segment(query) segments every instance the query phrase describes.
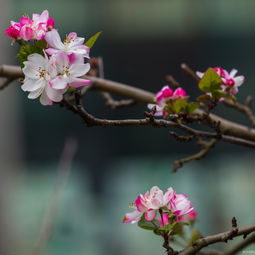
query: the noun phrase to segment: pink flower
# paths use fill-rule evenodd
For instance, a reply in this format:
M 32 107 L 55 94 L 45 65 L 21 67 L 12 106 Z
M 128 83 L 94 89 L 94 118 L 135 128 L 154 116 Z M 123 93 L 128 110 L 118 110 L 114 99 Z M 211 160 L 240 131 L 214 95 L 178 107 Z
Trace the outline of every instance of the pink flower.
M 91 81 L 86 79 L 78 78 L 84 75 L 88 72 L 90 68 L 90 64 L 88 63 L 84 64 L 83 57 L 78 55 L 73 54 L 69 56 L 64 52 L 61 52 L 51 57 L 52 62 L 56 67 L 57 71 L 59 75 L 55 78 L 49 82 L 52 88 L 60 90 L 65 89 L 69 86 L 73 88 L 77 88 L 83 86 L 88 85 L 92 82 Z
M 172 98 L 173 97 L 175 99 L 183 98 L 187 96 L 187 94 L 185 90 L 180 87 L 178 88 L 174 91 Z
M 173 94 L 173 92 L 171 88 L 168 87 L 170 86 L 164 86 L 156 95 L 156 101 L 159 106 L 163 106 L 165 102 L 171 98 Z
M 15 22 L 11 21 L 11 26 L 9 27 L 5 30 L 5 34 L 11 38 L 12 39 L 21 39 L 20 36 L 20 30 L 21 26 L 20 23 Z
M 223 91 L 228 93 L 232 95 L 234 95 L 238 93 L 238 87 L 242 85 L 244 81 L 244 76 L 236 76 L 237 72 L 239 72 L 235 69 L 232 69 L 229 74 L 225 69 L 224 69 L 220 67 L 215 67 L 213 68 L 221 78 L 222 82 L 221 88 L 222 86 Z M 204 74 L 205 73 L 200 72 L 196 72 L 197 76 L 200 78 L 202 78 Z
M 89 49 L 88 47 L 84 45 L 84 38 L 78 37 L 76 33 L 73 32 L 68 35 L 66 39 L 62 42 L 59 34 L 56 29 L 50 30 L 52 31 L 47 32 L 45 39 L 49 45 L 50 48 L 46 49 L 46 51 L 49 55 L 53 55 L 59 53 L 60 51 L 64 51 L 68 55 L 70 55 L 74 53 L 77 54 L 81 55 L 84 57 L 88 58 L 89 56 Z
M 11 21 L 11 26 L 5 30 L 5 32 L 10 38 L 15 39 L 22 39 L 26 41 L 34 39 L 39 40 L 43 39 L 44 38 L 47 31 L 49 29 L 54 27 L 54 20 L 51 18 L 49 18 L 49 14 L 47 10 L 43 10 L 42 14 L 33 14 L 33 16 L 32 21 L 29 17 L 25 16 L 21 17 L 19 23 Z
M 173 198 L 174 198 L 175 194 L 174 190 L 171 188 L 168 189 L 165 194 L 157 186 L 153 186 L 150 191 L 147 191 L 143 196 L 142 194 L 138 196 L 134 204 L 135 210 L 134 212 L 126 214 L 123 220 L 124 223 L 130 223 L 128 222 L 134 223 L 139 221 L 143 214 L 147 221 L 151 221 L 156 217 L 157 211 L 161 208 L 167 208 L 168 205 Z
M 170 204 L 169 208 L 175 215 L 180 217 L 188 214 L 192 212 L 194 209 L 191 205 L 191 203 L 185 194 L 176 194 L 172 202 L 174 203 Z
M 160 215 L 158 219 L 160 224 L 160 227 L 162 227 L 169 224 L 169 217 L 168 213 L 163 213 L 161 218 L 161 216 Z
M 169 100 L 174 100 L 172 101 L 179 99 L 188 97 L 187 96 L 187 94 L 185 90 L 180 87 L 176 89 L 174 91 L 170 88 L 168 86 L 164 86 L 156 95 L 155 98 L 155 102 L 156 100 L 157 104 L 148 104 L 147 107 L 151 110 L 155 107 L 156 107 L 155 116 L 166 116 L 168 112 L 165 109 L 166 106 Z

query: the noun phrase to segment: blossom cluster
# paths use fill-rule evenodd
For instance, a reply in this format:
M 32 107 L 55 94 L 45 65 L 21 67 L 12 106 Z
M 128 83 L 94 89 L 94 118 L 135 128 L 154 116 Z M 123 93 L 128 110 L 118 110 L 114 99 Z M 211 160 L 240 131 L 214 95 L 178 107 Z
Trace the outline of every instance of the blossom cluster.
M 186 91 L 180 87 L 175 89 L 174 92 L 169 86 L 165 85 L 157 94 L 156 93 L 155 100 L 157 104 L 148 104 L 148 108 L 152 110 L 155 106 L 156 107 L 155 116 L 165 116 L 169 113 L 166 108 L 167 103 L 169 102 L 173 103 L 174 102 L 178 99 L 184 99 L 188 98 Z
M 6 29 L 5 32 L 6 35 L 15 40 L 21 40 L 28 41 L 33 39 L 40 40 L 44 38 L 46 34 L 47 31 L 53 28 L 54 28 L 54 22 L 53 18 L 49 17 L 49 13 L 47 10 L 43 10 L 42 14 L 33 14 L 32 19 L 26 16 L 21 17 L 19 21 L 20 22 L 17 22 L 11 21 L 11 26 Z
M 132 205 L 135 210 L 130 213 L 126 213 L 123 220 L 124 223 L 134 223 L 139 222 L 143 215 L 146 221 L 151 221 L 155 219 L 159 222 L 159 226 L 161 227 L 169 224 L 169 219 L 174 217 L 174 222 L 180 222 L 189 220 L 193 220 L 196 218 L 197 214 L 194 208 L 188 198 L 185 194 L 178 194 L 170 187 L 165 193 L 160 189 L 156 185 L 149 190 L 144 195 L 140 194 Z
M 236 75 L 238 71 L 235 69 L 233 69 L 229 72 L 224 69 L 221 67 L 214 67 L 213 70 L 218 74 L 221 79 L 222 82 L 221 87 L 222 91 L 228 94 L 232 95 L 236 95 L 238 92 L 238 87 L 242 85 L 244 82 L 244 76 L 236 76 Z M 204 73 L 197 71 L 196 74 L 199 78 L 203 78 L 203 77 L 205 73 Z
M 199 89 L 206 93 L 204 95 L 197 98 L 197 102 L 188 102 L 189 97 L 184 89 L 180 87 L 173 91 L 168 85 L 164 86 L 155 96 L 155 100 L 156 104 L 148 104 L 148 108 L 154 111 L 155 116 L 161 116 L 166 117 L 171 114 L 177 113 L 184 113 L 188 114 L 193 112 L 197 107 L 201 106 L 201 101 L 207 100 L 215 102 L 222 101 L 226 98 L 235 99 L 234 95 L 238 94 L 238 88 L 243 84 L 244 80 L 244 75 L 236 76 L 237 70 L 233 68 L 229 73 L 224 69 L 220 67 L 213 67 L 215 68 L 210 68 L 204 73 L 197 71 L 196 75 L 201 79 L 198 85 Z
M 4 32 L 11 38 L 16 40 L 21 44 L 20 55 L 25 54 L 25 60 L 21 63 L 23 66 L 23 72 L 25 76 L 24 82 L 21 87 L 23 91 L 29 91 L 28 98 L 33 99 L 40 97 L 41 104 L 46 105 L 51 105 L 55 102 L 60 102 L 63 98 L 64 93 L 70 88 L 78 88 L 90 84 L 90 81 L 82 78 L 90 69 L 90 65 L 88 62 L 90 48 L 84 44 L 85 39 L 77 36 L 75 32 L 70 33 L 62 43 L 62 41 L 58 32 L 54 27 L 54 20 L 50 18 L 47 9 L 40 14 L 33 14 L 32 20 L 28 17 L 22 17 L 19 22 L 11 22 L 11 26 Z M 44 42 L 40 45 L 46 45 L 41 48 L 38 48 L 38 41 Z M 28 50 L 26 49 L 32 50 L 33 54 L 27 54 Z

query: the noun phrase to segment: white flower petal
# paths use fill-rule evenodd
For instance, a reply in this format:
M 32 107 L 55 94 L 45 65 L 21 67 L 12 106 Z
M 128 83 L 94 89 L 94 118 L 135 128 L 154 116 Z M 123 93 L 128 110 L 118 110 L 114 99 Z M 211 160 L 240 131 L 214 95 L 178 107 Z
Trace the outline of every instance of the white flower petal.
M 27 59 L 30 63 L 31 61 L 31 63 L 34 68 L 35 69 L 37 70 L 39 68 L 45 69 L 46 63 L 47 63 L 47 59 L 45 58 L 41 55 L 37 53 L 35 53 L 30 55 L 29 55 Z
M 52 29 L 52 30 L 46 33 L 45 39 L 50 46 L 51 47 L 57 49 L 62 49 L 64 48 L 64 44 L 62 42 L 59 34 L 56 29 Z
M 49 85 L 48 85 L 45 87 L 45 91 L 50 100 L 52 100 L 54 102 L 60 102 L 63 98 L 63 92 L 64 94 L 63 90 L 58 90 L 54 89 Z
M 40 98 L 40 103 L 43 105 L 52 105 L 53 104 L 52 100 L 50 100 L 45 91 L 46 90 L 44 90 Z
M 90 64 L 88 63 L 84 64 L 74 64 L 70 66 L 69 71 L 72 77 L 80 77 L 86 74 L 90 69 Z
M 67 87 L 70 80 L 68 77 L 60 76 L 58 76 L 50 82 L 51 87 L 54 89 L 65 89 Z
M 32 79 L 28 79 L 30 78 L 24 80 L 24 84 L 21 87 L 23 91 L 35 91 L 41 88 L 44 88 L 45 84 L 46 81 L 42 78 L 36 80 Z
M 33 99 L 37 98 L 42 94 L 43 90 L 43 88 L 40 88 L 36 90 L 29 93 L 28 96 L 29 99 Z
M 234 69 L 232 69 L 229 74 L 227 78 L 229 79 L 234 78 L 235 75 L 237 74 L 238 70 Z
M 235 87 L 238 87 L 242 85 L 245 79 L 244 76 L 238 76 L 234 78 L 235 83 Z

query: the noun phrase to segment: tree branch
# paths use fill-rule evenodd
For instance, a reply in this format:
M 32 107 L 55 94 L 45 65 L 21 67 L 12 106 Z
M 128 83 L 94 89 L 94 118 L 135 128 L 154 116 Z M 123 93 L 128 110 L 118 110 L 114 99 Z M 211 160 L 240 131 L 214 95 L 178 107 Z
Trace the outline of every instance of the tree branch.
M 235 232 L 234 233 L 232 228 L 232 230 L 217 234 L 201 238 L 196 241 L 190 246 L 183 250 L 179 252 L 179 255 L 190 255 L 195 254 L 200 250 L 205 247 L 212 244 L 220 242 L 226 242 L 231 239 L 241 235 L 245 235 L 245 236 L 255 231 L 255 224 L 252 224 L 245 227 L 237 228 Z
M 252 110 L 250 106 L 249 105 L 245 105 L 238 102 L 234 102 L 230 100 L 224 100 L 223 103 L 227 106 L 237 110 L 245 114 L 250 121 L 253 127 L 255 127 L 255 115 L 254 115 Z
M 255 233 L 252 234 L 248 237 L 239 243 L 231 249 L 226 252 L 222 253 L 225 255 L 233 255 L 244 249 L 246 247 L 250 245 L 255 243 Z
M 93 89 L 101 91 L 105 91 L 125 97 L 134 99 L 135 101 L 145 103 L 154 103 L 154 94 L 150 92 L 127 85 L 121 83 L 90 76 L 85 77 L 93 81 Z M 231 141 L 238 144 L 247 144 L 247 140 L 255 141 L 255 129 L 250 129 L 247 127 L 234 122 L 229 121 L 218 116 L 210 113 L 208 116 L 209 119 L 214 122 L 220 122 L 221 133 L 228 135 L 232 137 Z M 2 65 L 0 68 L 0 77 L 12 78 L 15 79 L 23 77 L 23 73 L 20 67 L 16 66 Z M 194 113 L 202 117 L 206 113 L 203 111 L 198 109 Z M 122 122 L 121 120 L 120 125 L 130 124 L 129 120 Z M 107 125 L 116 125 L 116 123 L 110 121 Z M 80 91 L 83 96 L 85 88 Z M 249 145 L 253 146 L 252 144 Z

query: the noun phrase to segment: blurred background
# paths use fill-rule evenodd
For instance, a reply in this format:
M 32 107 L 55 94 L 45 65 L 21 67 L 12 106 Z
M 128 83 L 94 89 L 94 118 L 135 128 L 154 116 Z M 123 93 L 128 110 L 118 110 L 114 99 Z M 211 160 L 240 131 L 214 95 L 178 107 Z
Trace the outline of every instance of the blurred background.
M 186 165 L 175 174 L 171 173 L 172 161 L 191 154 L 199 149 L 194 144 L 178 143 L 168 135 L 168 131 L 149 127 L 95 128 L 87 128 L 78 117 L 58 106 L 44 107 L 37 101 L 28 100 L 18 83 L 14 83 L 0 93 L 1 106 L 0 113 L 0 254 L 33 254 L 40 235 L 40 230 L 51 203 L 58 174 L 58 163 L 67 137 L 74 136 L 78 143 L 78 150 L 72 163 L 71 172 L 57 204 L 49 233 L 49 239 L 41 254 L 61 255 L 138 254 L 163 254 L 162 239 L 133 225 L 121 224 L 123 214 L 129 211 L 128 204 L 134 200 L 138 194 L 143 193 L 155 184 L 166 190 L 170 185 L 179 193 L 186 193 L 197 209 L 199 217 L 197 226 L 204 235 L 216 233 L 230 228 L 232 216 L 236 216 L 240 225 L 254 223 L 255 196 L 254 181 L 254 153 L 251 149 L 220 143 L 210 153 L 206 159 Z M 203 71 L 209 66 L 221 66 L 228 70 L 235 68 L 246 77 L 246 82 L 241 88 L 238 97 L 242 102 L 248 94 L 254 94 L 255 1 L 251 0 L 76 0 L 46 0 L 42 1 L 24 0 L 1 0 L 0 23 L 1 31 L 8 27 L 10 20 L 18 21 L 22 15 L 31 15 L 48 9 L 62 37 L 74 30 L 80 36 L 88 38 L 98 31 L 104 31 L 92 50 L 91 56 L 101 56 L 104 60 L 105 77 L 151 91 L 156 92 L 166 83 L 165 75 L 172 74 L 193 97 L 197 92 L 195 82 L 184 74 L 180 68 L 181 63 L 186 62 L 195 70 Z M 84 102 L 89 112 L 99 117 L 110 118 L 142 118 L 146 105 L 138 105 L 124 109 L 111 110 L 106 107 L 101 97 L 96 92 L 90 92 Z M 0 36 L 1 64 L 19 64 L 15 56 L 18 49 L 2 32 Z M 216 112 L 229 119 L 248 124 L 242 115 L 222 107 L 218 107 Z M 255 250 L 249 246 L 248 250 Z

